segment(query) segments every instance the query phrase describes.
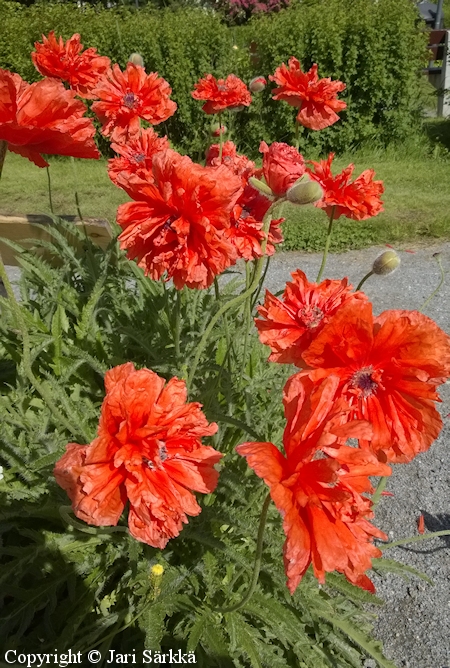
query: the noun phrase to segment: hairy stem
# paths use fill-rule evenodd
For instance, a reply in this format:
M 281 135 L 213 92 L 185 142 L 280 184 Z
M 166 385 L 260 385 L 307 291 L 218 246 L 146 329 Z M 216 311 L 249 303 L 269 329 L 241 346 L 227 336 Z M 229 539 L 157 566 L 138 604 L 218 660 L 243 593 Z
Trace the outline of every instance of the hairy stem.
M 176 303 L 175 316 L 174 337 L 175 355 L 177 362 L 180 357 L 180 342 L 181 320 L 181 291 L 177 289 Z
M 363 277 L 356 288 L 355 292 L 356 291 L 359 291 L 368 278 L 369 278 L 374 274 L 373 270 L 371 270 Z
M 331 240 L 333 223 L 335 212 L 335 206 L 333 206 L 331 212 L 329 219 L 329 224 L 328 228 L 326 241 L 321 265 L 319 271 L 316 281 L 316 283 L 319 283 L 322 277 L 325 267 L 329 250 Z
M 228 613 L 233 612 L 243 607 L 251 598 L 256 588 L 258 581 L 261 567 L 264 531 L 267 517 L 268 510 L 271 499 L 269 492 L 263 504 L 261 513 L 257 539 L 256 551 L 253 574 L 249 589 L 242 599 L 234 605 L 227 608 L 213 608 L 213 612 Z
M 399 546 L 431 539 L 436 537 L 445 536 L 450 536 L 450 530 L 436 531 L 438 532 L 429 533 L 403 539 L 390 543 L 378 546 L 380 550 L 384 551 L 384 550 Z
M 216 313 L 211 320 L 198 344 L 188 379 L 188 387 L 191 387 L 194 376 L 202 354 L 206 346 L 209 337 L 214 327 L 223 314 L 242 303 L 246 298 L 254 292 L 258 285 L 261 274 L 265 251 L 267 243 L 267 233 L 269 228 L 274 207 L 280 202 L 278 200 L 271 205 L 264 218 L 263 225 L 263 230 L 266 235 L 261 245 L 262 251 L 262 257 L 257 260 L 255 275 L 251 285 L 247 290 L 224 304 Z
M 51 213 L 54 214 L 53 202 L 52 200 L 51 179 L 49 166 L 46 167 L 47 179 L 48 188 L 49 204 Z
M 244 342 L 242 364 L 242 377 L 245 374 L 249 333 L 250 328 L 251 318 L 251 307 L 252 295 L 250 294 L 246 299 L 244 305 Z M 249 262 L 245 262 L 246 278 L 246 292 L 251 284 L 251 280 L 250 267 Z
M 7 143 L 5 140 L 1 140 L 0 143 L 0 179 L 1 177 L 4 163 L 7 150 Z
M 439 291 L 444 283 L 445 279 L 445 275 L 441 260 L 440 254 L 436 254 L 438 255 L 434 256 L 439 266 L 441 276 L 439 284 L 436 288 L 423 303 L 419 310 L 422 311 Z
M 74 157 L 71 157 L 71 161 L 73 174 L 74 188 L 75 202 L 78 216 L 81 221 L 83 218 L 80 207 L 78 189 L 78 183 L 76 165 Z M 86 236 L 87 236 L 86 228 L 84 228 Z

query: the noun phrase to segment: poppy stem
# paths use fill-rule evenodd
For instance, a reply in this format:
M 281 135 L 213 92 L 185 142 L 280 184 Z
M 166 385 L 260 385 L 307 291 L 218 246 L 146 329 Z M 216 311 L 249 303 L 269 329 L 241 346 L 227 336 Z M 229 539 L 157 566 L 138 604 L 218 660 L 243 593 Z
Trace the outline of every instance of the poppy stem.
M 280 204 L 283 200 L 280 199 L 273 203 L 266 213 L 263 222 L 263 231 L 265 235 L 261 245 L 262 255 L 257 261 L 255 275 L 249 288 L 239 295 L 225 303 L 215 314 L 210 321 L 203 334 L 200 340 L 192 363 L 188 380 L 188 387 L 191 387 L 200 359 L 206 345 L 208 339 L 214 327 L 223 314 L 230 309 L 239 305 L 250 295 L 252 295 L 258 286 L 262 271 L 262 267 L 267 244 L 267 237 L 274 208 Z
M 49 166 L 46 167 L 47 177 L 48 188 L 49 204 L 51 213 L 54 214 L 53 204 L 52 200 L 51 181 L 50 171 Z
M 433 254 L 439 266 L 441 275 L 440 282 L 436 288 L 429 296 L 424 302 L 418 311 L 423 311 L 423 310 L 437 293 L 438 293 L 444 283 L 445 279 L 445 275 L 441 260 L 440 254 L 434 255 Z
M 22 360 L 23 367 L 26 375 L 31 384 L 44 400 L 56 419 L 57 423 L 62 424 L 76 439 L 80 434 L 80 430 L 73 426 L 69 420 L 63 415 L 54 402 L 46 387 L 37 380 L 32 370 L 31 363 L 31 347 L 29 334 L 21 308 L 16 299 L 4 265 L 0 255 L 0 279 L 3 283 L 20 331 L 22 335 L 22 345 L 23 347 Z M 83 438 L 87 438 L 85 434 L 82 434 Z
M 384 490 L 387 484 L 388 478 L 389 477 L 385 476 L 380 478 L 380 480 L 374 493 L 372 497 L 372 509 L 376 506 L 379 501 Z
M 362 278 L 355 290 L 355 292 L 359 291 L 364 283 L 365 283 L 367 279 L 371 277 L 374 273 L 374 272 L 375 271 L 371 270 Z
M 1 178 L 3 166 L 6 154 L 7 148 L 7 143 L 5 140 L 1 140 L 0 143 L 0 178 Z
M 75 161 L 74 157 L 71 157 L 72 170 L 73 172 L 74 188 L 75 202 L 78 216 L 81 221 L 83 221 L 83 217 L 81 212 L 79 199 L 77 173 Z M 85 226 L 85 234 L 87 234 Z
M 319 283 L 322 277 L 325 267 L 329 250 L 331 239 L 332 233 L 332 229 L 336 206 L 333 206 L 330 215 L 329 219 L 329 223 L 325 245 L 324 251 L 321 264 L 317 278 L 315 283 Z
M 298 121 L 299 120 L 296 120 L 295 125 L 295 147 L 298 151 L 299 149 L 299 145 L 300 141 L 299 132 L 300 125 Z
M 180 341 L 181 319 L 181 291 L 177 290 L 175 317 L 174 337 L 175 355 L 177 362 L 180 357 Z
M 251 307 L 252 295 L 250 294 L 246 299 L 244 307 L 244 342 L 242 364 L 242 377 L 245 373 L 246 363 L 249 333 L 251 317 Z M 246 275 L 246 292 L 251 284 L 251 277 L 249 261 L 245 263 Z
M 218 115 L 219 129 L 219 164 L 221 164 L 222 160 L 223 146 L 222 125 L 222 115 L 219 111 Z
M 403 545 L 406 545 L 410 543 L 414 543 L 430 539 L 437 537 L 446 536 L 450 536 L 450 530 L 443 530 L 440 531 L 429 533 L 403 539 L 390 543 L 378 546 L 380 550 L 384 551 L 384 550 Z
M 263 543 L 264 533 L 268 510 L 271 500 L 270 492 L 266 497 L 261 512 L 257 540 L 255 559 L 251 583 L 247 592 L 241 600 L 234 605 L 227 608 L 213 608 L 213 612 L 219 612 L 223 614 L 233 612 L 243 607 L 251 598 L 256 588 L 258 581 L 261 568 Z

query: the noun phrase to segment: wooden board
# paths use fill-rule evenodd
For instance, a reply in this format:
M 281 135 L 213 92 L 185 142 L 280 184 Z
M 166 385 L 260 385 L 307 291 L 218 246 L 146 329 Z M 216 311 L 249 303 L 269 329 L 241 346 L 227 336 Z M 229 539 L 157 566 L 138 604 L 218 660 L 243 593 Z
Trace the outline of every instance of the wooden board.
M 36 224 L 45 226 L 52 225 L 53 221 L 51 217 L 43 215 L 33 215 L 12 216 L 0 215 L 0 238 L 5 238 L 20 244 L 27 248 L 32 247 L 32 243 L 24 243 L 25 240 L 32 239 L 37 239 L 50 240 L 50 235 Z M 72 216 L 63 216 L 64 220 L 71 222 L 78 228 L 85 226 L 89 238 L 96 244 L 105 249 L 113 238 L 113 232 L 107 220 L 97 219 L 87 219 L 82 221 Z M 17 260 L 15 251 L 5 244 L 0 241 L 0 251 L 4 264 L 16 266 L 19 264 Z M 41 254 L 43 250 L 38 250 Z

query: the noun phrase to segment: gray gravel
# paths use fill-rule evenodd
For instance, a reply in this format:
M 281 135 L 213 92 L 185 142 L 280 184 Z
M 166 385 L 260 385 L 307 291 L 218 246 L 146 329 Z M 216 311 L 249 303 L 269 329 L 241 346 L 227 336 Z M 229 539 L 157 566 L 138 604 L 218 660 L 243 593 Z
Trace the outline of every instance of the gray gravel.
M 378 595 L 386 601 L 386 605 L 379 611 L 375 629 L 377 637 L 383 641 L 386 655 L 400 668 L 450 668 L 450 536 L 391 550 L 385 555 L 426 573 L 434 582 L 434 587 L 413 576 L 408 582 L 397 575 L 373 576 Z M 444 420 L 444 428 L 439 438 L 427 453 L 421 455 L 408 465 L 396 465 L 387 488 L 395 497 L 382 497 L 377 510 L 376 524 L 394 540 L 417 535 L 417 518 L 423 512 L 428 532 L 450 528 L 450 463 L 448 449 L 450 438 L 450 419 L 445 417 L 450 413 L 450 383 L 441 388 L 442 403 L 440 407 Z M 418 309 L 439 283 L 440 274 L 432 253 L 440 252 L 447 276 L 450 269 L 450 242 L 424 247 L 410 246 L 416 253 L 400 252 L 402 264 L 397 272 L 387 277 L 370 277 L 364 288 L 374 305 L 375 314 L 389 308 Z M 294 252 L 278 253 L 272 260 L 265 284 L 272 293 L 280 290 L 290 278 L 290 272 L 298 268 L 303 270 L 310 280 L 315 280 L 321 259 L 320 255 Z M 330 256 L 325 274 L 329 279 L 348 276 L 354 286 L 370 270 L 374 258 L 386 248 L 384 246 Z M 447 282 L 424 311 L 450 334 L 450 282 Z M 10 267 L 11 278 L 17 280 L 18 270 Z M 367 668 L 372 667 L 374 663 L 367 661 Z

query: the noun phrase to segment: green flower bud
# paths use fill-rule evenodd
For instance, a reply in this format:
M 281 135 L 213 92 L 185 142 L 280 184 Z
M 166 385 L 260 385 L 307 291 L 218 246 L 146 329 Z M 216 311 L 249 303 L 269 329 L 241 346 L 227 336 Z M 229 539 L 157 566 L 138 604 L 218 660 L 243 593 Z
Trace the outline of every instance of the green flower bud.
M 287 191 L 286 196 L 288 201 L 295 204 L 302 205 L 310 204 L 319 201 L 323 195 L 323 191 L 319 183 L 308 179 L 308 177 L 303 176 L 297 180 L 291 188 Z
M 267 196 L 273 196 L 273 193 L 271 189 L 265 182 L 261 181 L 255 177 L 250 177 L 249 179 L 249 183 L 256 189 L 263 194 Z
M 393 250 L 389 250 L 384 252 L 379 256 L 375 260 L 373 264 L 372 271 L 374 274 L 381 275 L 387 275 L 393 272 L 400 266 L 401 260 L 397 253 Z
M 138 53 L 132 53 L 127 61 L 132 63 L 135 65 L 142 67 L 144 67 L 144 61 L 142 56 Z

